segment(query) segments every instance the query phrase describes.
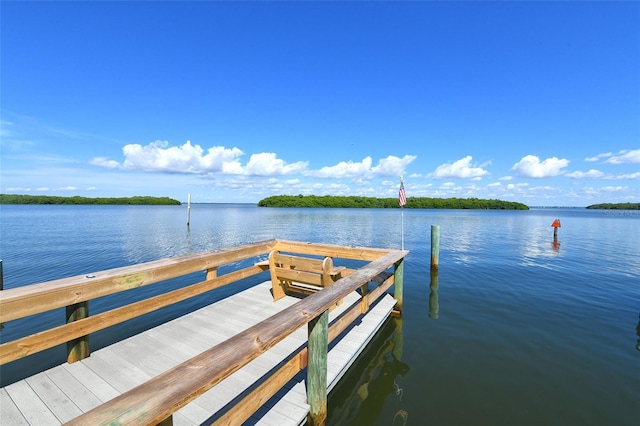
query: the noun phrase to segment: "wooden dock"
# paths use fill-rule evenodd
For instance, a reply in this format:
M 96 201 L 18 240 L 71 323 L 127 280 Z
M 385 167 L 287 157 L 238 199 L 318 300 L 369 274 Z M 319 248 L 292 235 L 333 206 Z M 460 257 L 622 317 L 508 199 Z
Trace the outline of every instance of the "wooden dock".
M 231 251 L 206 256 L 207 281 L 210 285 L 236 278 L 235 272 L 220 276 L 211 272 L 221 263 L 230 263 L 239 258 L 256 258 L 254 265 L 241 270 L 240 277 L 269 270 L 271 279 L 193 312 L 81 357 L 77 362 L 68 362 L 18 381 L 0 389 L 0 424 L 14 425 L 97 424 L 172 424 L 181 425 L 222 424 L 281 425 L 322 424 L 326 415 L 326 395 L 344 374 L 394 309 L 402 305 L 386 291 L 398 278 L 405 252 L 302 245 L 307 243 L 273 241 Z M 295 283 L 275 275 L 283 265 L 268 265 L 263 255 L 281 250 L 293 253 L 331 255 L 334 263 L 339 255 L 371 260 L 360 269 L 344 269 L 344 277 L 335 275 L 327 287 L 313 288 L 315 282 L 328 282 L 320 270 L 302 272 L 291 265 L 310 295 L 305 297 L 290 292 Z M 0 292 L 0 320 L 9 319 L 25 315 L 8 313 L 7 308 L 19 311 L 31 309 L 18 302 L 28 294 L 31 300 L 44 290 L 48 301 L 62 287 L 65 295 L 80 277 L 35 288 L 35 293 L 7 290 Z M 51 344 L 33 343 L 53 338 L 47 335 L 38 339 L 29 335 L 20 342 L 4 342 L 0 347 L 2 364 L 19 357 L 16 350 L 27 354 Z M 105 275 L 110 283 L 135 282 L 129 269 Z M 325 407 L 316 403 L 317 395 L 309 392 L 315 385 L 315 370 L 320 371 Z M 324 349 L 318 352 L 313 347 L 313 329 L 322 330 L 325 339 Z M 150 269 L 163 279 L 162 265 L 153 263 L 137 270 L 147 278 Z M 78 337 L 71 334 L 70 358 L 78 346 Z M 326 313 L 326 327 L 304 325 L 320 321 Z M 286 294 L 274 300 L 275 292 L 287 288 Z M 202 265 L 198 263 L 180 271 L 179 275 Z M 97 321 L 104 322 L 106 318 L 96 314 Z M 77 319 L 88 324 L 91 317 Z M 192 256 L 178 263 L 193 261 Z

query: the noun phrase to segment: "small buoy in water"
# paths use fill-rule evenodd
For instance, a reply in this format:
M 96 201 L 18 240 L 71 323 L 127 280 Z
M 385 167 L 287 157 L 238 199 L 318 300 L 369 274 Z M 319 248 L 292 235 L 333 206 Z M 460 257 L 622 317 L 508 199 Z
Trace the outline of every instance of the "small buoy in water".
M 557 239 L 557 232 L 559 227 L 561 227 L 561 225 L 559 219 L 556 218 L 552 224 L 551 226 L 554 228 L 554 232 L 553 237 L 554 235 L 554 241 L 558 240 Z

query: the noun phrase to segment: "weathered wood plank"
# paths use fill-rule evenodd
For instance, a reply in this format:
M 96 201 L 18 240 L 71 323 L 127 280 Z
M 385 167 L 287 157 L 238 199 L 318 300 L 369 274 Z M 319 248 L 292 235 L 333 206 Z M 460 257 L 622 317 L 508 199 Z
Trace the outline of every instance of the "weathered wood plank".
M 4 388 L 0 388 L 0 424 L 5 425 L 11 425 L 20 426 L 29 424 L 23 416 L 21 412 Z
M 27 422 L 32 425 L 60 425 L 61 421 L 57 418 L 29 385 L 26 381 L 22 380 L 11 384 L 4 388 L 11 399 L 17 408 L 24 416 Z
M 171 278 L 258 256 L 273 249 L 276 242 L 273 240 L 241 246 L 220 251 L 191 254 L 129 266 L 37 284 L 4 290 L 0 294 L 0 323 L 93 299 L 137 287 L 151 284 Z M 255 273 L 260 273 L 259 268 L 250 268 Z
M 312 243 L 284 240 L 276 240 L 275 249 L 284 252 L 292 252 L 296 253 L 316 255 L 357 260 L 372 261 L 390 252 L 390 250 L 364 247 L 348 247 L 330 244 Z
M 204 281 L 193 285 L 147 299 L 76 321 L 0 345 L 0 364 L 4 364 L 29 355 L 81 337 L 108 327 L 159 309 L 230 283 L 246 277 L 251 269 L 243 269 L 208 281 Z
M 104 379 L 82 362 L 71 364 L 63 364 L 53 369 L 61 368 L 65 370 L 79 381 L 89 388 L 94 395 L 102 402 L 105 402 L 119 395 L 120 393 L 116 388 L 104 380 Z
M 221 408 L 279 363 L 286 347 L 296 350 L 307 338 L 300 335 L 301 327 L 320 312 L 334 306 L 336 300 L 354 296 L 354 303 L 332 311 L 329 316 L 334 330 L 347 325 L 344 319 L 333 322 L 338 314 L 349 308 L 346 317 L 353 318 L 354 312 L 359 312 L 358 296 L 354 291 L 365 280 L 370 280 L 402 258 L 405 252 L 380 250 L 378 254 L 380 258 L 339 280 L 336 284 L 297 303 L 289 297 L 282 300 L 288 304 L 282 313 L 272 309 L 275 305 L 269 297 L 254 299 L 243 292 L 238 298 L 231 297 L 209 309 L 204 308 L 179 323 L 180 318 L 163 325 L 169 332 L 151 330 L 96 352 L 84 361 L 32 377 L 29 389 L 41 391 L 57 388 L 43 397 L 60 419 L 73 415 L 67 401 L 59 400 L 58 396 L 73 393 L 73 389 L 55 385 L 58 376 L 68 376 L 77 387 L 78 411 L 90 411 L 72 420 L 71 424 L 93 423 L 101 419 L 123 421 L 137 418 L 136 413 L 144 412 L 150 422 L 161 422 L 182 407 L 173 417 L 177 424 L 199 422 L 210 410 L 212 402 Z M 346 355 L 338 350 L 327 366 L 332 376 L 341 374 L 340 364 L 348 360 Z M 211 281 L 232 279 L 261 271 L 260 267 L 252 266 L 239 272 L 216 277 Z M 123 416 L 111 417 L 110 407 L 117 408 L 120 401 L 126 401 Z M 147 349 L 158 344 L 176 343 L 175 347 L 160 351 Z M 124 393 L 98 408 L 91 408 L 97 403 L 111 398 L 104 395 Z M 242 408 L 240 418 L 250 414 L 251 408 Z M 276 389 L 275 382 L 264 382 L 265 388 Z M 90 382 L 98 383 L 98 390 L 90 390 Z M 217 270 L 215 265 L 208 265 L 207 271 Z M 6 391 L 6 399 L 12 400 L 10 392 Z M 238 334 L 227 340 L 227 333 Z M 86 330 L 80 328 L 75 331 L 87 334 Z M 215 391 L 207 391 L 216 383 Z M 358 339 L 366 342 L 370 336 Z M 23 393 L 30 393 L 24 388 L 20 388 Z M 211 320 L 215 316 L 223 320 Z M 340 332 L 333 331 L 334 338 Z M 207 375 L 200 373 L 205 368 Z M 325 269 L 329 263 L 325 258 Z M 76 364 L 84 367 L 73 368 Z
M 80 381 L 67 370 L 60 366 L 59 367 L 53 368 L 44 372 L 49 379 L 83 412 L 89 411 L 99 405 L 102 401 L 87 386 L 87 384 Z
M 188 361 L 103 405 L 97 409 L 75 419 L 75 424 L 132 420 L 144 413 L 151 422 L 160 422 L 172 413 L 200 395 L 262 353 L 296 329 L 329 308 L 337 300 L 341 299 L 374 277 L 404 256 L 404 252 L 392 251 L 339 281 L 334 285 L 304 299 L 295 305 L 269 318 L 263 322 L 204 352 Z M 204 375 L 197 373 L 206 368 L 210 374 Z
M 362 351 L 366 345 L 380 328 L 388 316 L 395 302 L 391 295 L 387 295 L 371 308 L 372 315 L 368 314 L 362 318 L 361 322 L 353 328 L 330 349 L 328 356 L 328 365 L 332 365 L 332 369 L 328 376 L 328 390 L 333 389 Z M 306 404 L 306 398 L 304 378 L 293 379 L 293 384 L 285 394 L 280 394 L 278 399 L 273 406 L 268 406 L 256 412 L 252 419 L 252 424 L 263 425 L 277 424 L 282 410 L 289 410 L 288 415 L 294 417 L 288 404 L 303 408 Z M 306 411 L 298 419 L 288 424 L 295 425 L 301 424 L 306 417 Z M 340 372 L 335 372 L 336 366 L 341 363 Z
M 67 396 L 45 373 L 39 373 L 24 380 L 38 396 L 51 412 L 55 415 L 57 419 L 63 423 L 68 421 L 82 414 L 82 410 L 71 400 Z

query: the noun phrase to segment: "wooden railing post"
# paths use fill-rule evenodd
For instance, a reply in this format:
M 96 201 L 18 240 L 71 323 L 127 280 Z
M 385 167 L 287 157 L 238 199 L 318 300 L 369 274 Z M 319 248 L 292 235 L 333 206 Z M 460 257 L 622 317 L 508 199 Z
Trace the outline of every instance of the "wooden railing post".
M 3 274 L 2 259 L 0 259 L 0 291 L 4 290 L 3 289 Z M 0 329 L 1 331 L 4 327 L 3 323 L 0 323 Z
M 67 351 L 68 357 L 67 362 L 72 363 L 90 356 L 89 342 L 89 336 L 85 335 L 71 340 L 67 342 Z M 88 309 L 88 301 L 82 302 L 67 306 L 66 309 L 67 324 L 88 317 L 89 314 Z
M 217 277 L 217 267 L 213 267 L 206 270 L 206 278 L 207 280 L 211 280 Z
M 395 264 L 394 275 L 394 297 L 396 301 L 395 311 L 401 314 L 403 305 L 403 276 L 404 262 L 404 258 L 403 258 Z
M 328 309 L 308 323 L 308 355 L 307 378 L 307 401 L 310 406 L 308 421 L 309 426 L 325 425 L 327 418 L 327 369 L 328 335 Z

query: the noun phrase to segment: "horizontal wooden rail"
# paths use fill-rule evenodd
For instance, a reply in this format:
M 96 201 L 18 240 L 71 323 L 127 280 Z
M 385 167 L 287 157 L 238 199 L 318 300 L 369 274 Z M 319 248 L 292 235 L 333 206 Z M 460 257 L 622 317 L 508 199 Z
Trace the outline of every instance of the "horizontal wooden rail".
M 276 246 L 276 239 L 220 251 L 191 254 L 124 267 L 37 284 L 8 289 L 0 291 L 0 323 L 67 306 L 126 290 L 162 281 L 195 272 L 212 269 L 219 266 L 269 253 Z
M 142 315 L 179 302 L 206 292 L 262 272 L 259 268 L 252 266 L 212 279 L 204 281 L 166 293 L 155 296 L 98 314 L 94 315 L 31 335 L 5 343 L 0 345 L 0 366 L 15 360 L 89 334 Z
M 314 243 L 308 243 L 284 240 L 276 240 L 276 244 L 275 249 L 284 252 L 292 252 L 296 253 L 318 255 L 322 257 L 331 257 L 358 260 L 371 261 L 376 260 L 391 250 L 363 247 L 350 247 L 337 245 Z
M 377 251 L 378 258 L 328 287 L 302 300 L 294 305 L 162 374 L 131 390 L 72 420 L 69 424 L 74 425 L 97 424 L 120 424 L 135 423 L 156 424 L 163 421 L 175 412 L 260 355 L 298 329 L 324 312 L 337 302 L 403 259 L 407 252 L 398 250 L 388 251 Z M 339 252 L 336 248 L 332 255 L 349 258 L 355 253 Z M 286 243 L 276 249 L 286 250 L 285 246 L 294 244 Z

